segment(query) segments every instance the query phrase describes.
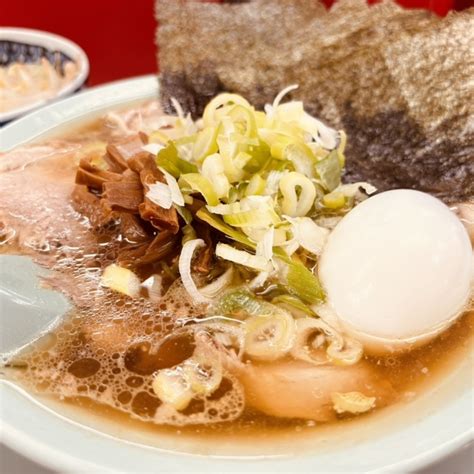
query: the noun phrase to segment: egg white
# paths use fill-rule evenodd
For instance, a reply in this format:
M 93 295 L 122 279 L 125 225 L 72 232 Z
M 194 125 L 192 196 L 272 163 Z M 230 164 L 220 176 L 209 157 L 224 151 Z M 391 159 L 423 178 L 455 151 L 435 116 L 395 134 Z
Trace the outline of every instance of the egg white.
M 456 215 L 439 200 L 427 194 L 411 190 L 395 190 L 378 194 L 361 203 L 344 217 L 329 236 L 320 259 L 319 276 L 327 294 L 328 303 L 333 309 L 344 331 L 362 342 L 368 353 L 385 353 L 414 348 L 429 341 L 452 324 L 465 310 L 471 295 L 473 276 L 473 253 L 468 233 Z

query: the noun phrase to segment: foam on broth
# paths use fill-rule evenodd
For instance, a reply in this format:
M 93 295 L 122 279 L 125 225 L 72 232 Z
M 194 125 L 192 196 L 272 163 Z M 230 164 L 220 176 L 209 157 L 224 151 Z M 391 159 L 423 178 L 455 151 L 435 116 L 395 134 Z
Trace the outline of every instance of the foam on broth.
M 87 221 L 73 209 L 70 199 L 76 169 L 81 155 L 92 146 L 121 132 L 97 120 L 42 143 L 25 146 L 0 158 L 0 186 L 3 196 L 0 205 L 1 253 L 28 255 L 54 272 L 46 283 L 62 291 L 72 299 L 75 308 L 58 329 L 31 347 L 28 352 L 16 358 L 6 370 L 7 377 L 36 392 L 60 398 L 69 404 L 91 410 L 147 432 L 163 431 L 216 434 L 220 436 L 305 431 L 319 425 L 315 422 L 265 416 L 246 408 L 243 390 L 237 379 L 229 373 L 217 393 L 207 399 L 194 402 L 180 415 L 168 412 L 154 395 L 151 386 L 152 374 L 158 369 L 175 365 L 192 354 L 193 342 L 184 335 L 168 338 L 166 344 L 157 344 L 182 324 L 183 319 L 200 317 L 200 308 L 194 306 L 178 282 L 174 283 L 162 301 L 154 303 L 144 298 L 132 301 L 100 287 L 99 282 L 102 268 L 114 261 L 121 241 L 114 229 L 105 229 L 102 235 L 93 234 Z M 472 312 L 462 317 L 455 325 L 428 345 L 404 355 L 368 359 L 369 364 L 394 387 L 397 402 L 409 401 L 442 379 L 472 348 L 474 317 Z M 152 122 L 159 112 L 155 105 L 144 105 L 145 116 Z M 336 423 L 344 426 L 352 420 L 344 419 Z M 166 427 L 155 423 L 169 423 L 180 427 Z M 127 114 L 133 119 L 133 110 Z

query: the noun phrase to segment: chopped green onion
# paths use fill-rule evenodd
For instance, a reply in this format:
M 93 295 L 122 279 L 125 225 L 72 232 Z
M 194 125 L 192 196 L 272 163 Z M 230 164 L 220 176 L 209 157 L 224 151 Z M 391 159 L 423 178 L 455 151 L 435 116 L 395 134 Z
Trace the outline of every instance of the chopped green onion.
M 280 221 L 278 216 L 273 209 L 268 207 L 265 209 L 260 210 L 256 209 L 225 215 L 223 218 L 226 223 L 234 227 L 242 228 L 243 227 L 256 227 L 260 228 L 278 224 Z
M 267 303 L 257 298 L 249 291 L 245 289 L 238 289 L 233 291 L 228 292 L 220 299 L 215 308 L 216 312 L 224 315 L 238 317 L 246 317 L 251 315 L 266 314 L 268 311 Z
M 193 240 L 197 238 L 197 236 L 195 230 L 189 223 L 182 228 L 183 237 L 182 238 L 182 245 L 191 240 Z
M 273 157 L 279 160 L 285 159 L 285 153 L 288 146 L 294 143 L 294 139 L 287 136 L 282 135 L 277 137 L 272 141 L 270 151 Z
M 339 144 L 337 148 L 338 155 L 341 167 L 342 169 L 345 165 L 345 156 L 344 154 L 345 148 L 347 141 L 347 137 L 346 133 L 342 130 L 340 130 L 339 133 Z
M 337 132 L 333 129 L 329 128 L 320 121 L 305 112 L 303 112 L 302 116 L 298 122 L 299 127 L 311 134 L 314 140 L 326 149 L 331 150 L 335 148 L 337 143 Z
M 296 323 L 296 339 L 291 351 L 293 357 L 318 365 L 327 363 L 328 361 L 334 364 L 343 366 L 354 365 L 360 360 L 363 354 L 363 350 L 362 346 L 359 342 L 345 337 L 337 330 L 320 318 L 310 317 L 311 318 L 304 317 L 298 319 Z M 320 350 L 325 348 L 324 353 Z
M 221 383 L 223 375 L 223 367 L 217 350 L 207 340 L 199 341 L 198 338 L 195 351 L 192 357 L 188 359 L 183 363 L 184 373 L 186 379 L 195 393 L 203 395 L 208 395 L 212 393 L 218 388 Z
M 235 143 L 239 145 L 258 146 L 259 142 L 258 138 L 254 137 L 248 137 L 239 133 L 230 133 L 229 136 Z
M 245 352 L 254 359 L 270 361 L 280 358 L 290 351 L 295 337 L 295 321 L 291 315 L 282 309 L 277 309 L 272 315 L 258 315 L 249 317 L 244 323 L 245 335 Z
M 335 335 L 333 338 L 329 338 L 330 342 L 326 352 L 328 357 L 334 364 L 342 366 L 352 365 L 359 362 L 363 354 L 363 347 L 361 343 L 354 339 Z
M 159 151 L 156 158 L 156 165 L 163 168 L 173 176 L 173 177 L 178 178 L 181 173 L 197 173 L 197 168 L 194 164 L 190 163 L 178 157 L 178 150 L 173 142 L 169 142 L 167 146 Z
M 272 304 L 283 304 L 291 307 L 309 316 L 315 316 L 315 313 L 304 303 L 297 297 L 292 295 L 284 294 L 276 297 L 272 299 Z
M 316 160 L 314 155 L 309 147 L 303 143 L 294 142 L 290 144 L 285 148 L 283 156 L 285 160 L 289 161 L 293 164 L 295 171 L 299 172 L 309 178 L 315 178 L 315 164 Z
M 218 109 L 229 104 L 235 104 L 240 105 L 246 108 L 252 108 L 249 102 L 239 95 L 230 93 L 222 93 L 217 96 L 211 100 L 205 108 L 203 115 L 203 122 L 205 127 L 211 126 L 215 126 L 218 119 Z
M 266 180 L 262 178 L 259 174 L 255 174 L 250 180 L 246 189 L 245 195 L 246 194 L 247 196 L 254 195 L 261 195 L 264 193 L 266 184 Z
M 238 168 L 243 169 L 248 162 L 252 159 L 251 155 L 245 152 L 239 152 L 235 157 L 233 161 L 234 161 L 234 165 Z
M 254 269 L 262 271 L 268 271 L 272 268 L 270 262 L 264 257 L 259 255 L 255 255 L 243 250 L 239 250 L 228 244 L 218 243 L 215 250 L 216 256 L 229 261 Z
M 208 156 L 218 151 L 217 140 L 217 127 L 207 127 L 200 131 L 197 135 L 196 141 L 194 143 L 192 153 L 193 160 L 200 163 Z
M 217 314 L 221 314 L 239 319 L 244 319 L 253 316 L 266 317 L 268 318 L 276 315 L 287 314 L 285 310 L 275 305 L 255 296 L 253 293 L 245 289 L 239 289 L 227 292 L 218 302 L 214 309 Z M 314 312 L 310 314 L 314 316 Z
M 244 126 L 242 132 L 247 137 L 256 137 L 257 133 L 257 128 L 254 113 L 253 107 L 249 106 L 245 106 L 237 104 L 228 113 L 229 117 L 233 120 L 234 124 L 243 124 Z
M 325 297 L 324 292 L 317 277 L 301 262 L 292 261 L 292 262 L 288 264 L 288 269 L 286 277 L 289 291 L 307 303 L 312 304 L 323 301 Z
M 329 230 L 316 224 L 313 219 L 306 217 L 292 218 L 288 217 L 286 218 L 291 224 L 291 231 L 293 235 L 293 238 L 301 247 L 315 255 L 320 255 L 325 244 L 329 234 Z
M 319 256 L 328 231 L 314 224 L 318 214 L 341 214 L 360 200 L 356 190 L 341 185 L 346 139 L 344 132 L 337 132 L 305 112 L 302 102 L 292 100 L 281 104 L 284 95 L 297 87 L 290 86 L 277 95 L 272 105 L 267 105 L 264 112 L 255 110 L 244 97 L 229 93 L 220 94 L 207 104 L 201 121 L 194 122 L 189 114 L 185 117 L 177 103 L 180 117 L 172 121 L 169 128 L 153 135 L 153 141 L 165 145 L 157 154 L 156 163 L 166 174 L 169 188 L 175 185 L 173 204 L 187 224 L 183 230 L 183 244 L 197 239 L 191 224 L 193 216 L 214 228 L 224 236 L 242 245 L 217 244 L 216 253 L 220 257 L 262 272 L 266 279 L 277 264 L 282 274 L 286 292 L 273 300 L 310 316 L 315 314 L 306 306 L 323 302 L 325 295 L 316 275 L 298 259 L 298 251 Z M 198 210 L 194 216 L 186 206 L 192 204 L 192 194 L 201 194 L 208 205 Z
M 343 184 L 338 187 L 334 192 L 340 191 L 348 200 L 356 198 L 357 195 L 362 195 L 365 199 L 366 195 L 371 195 L 377 191 L 377 189 L 369 183 L 365 182 L 357 182 L 355 183 L 347 184 Z
M 266 116 L 265 112 L 261 111 L 255 111 L 255 117 L 256 123 L 258 128 L 262 128 L 265 124 L 266 120 Z
M 184 136 L 176 139 L 175 138 L 174 143 L 177 148 L 184 145 L 194 144 L 197 138 L 197 134 L 193 134 L 193 135 Z
M 343 393 L 335 392 L 331 394 L 334 410 L 339 414 L 347 413 L 356 414 L 364 413 L 374 408 L 376 403 L 376 397 L 368 397 L 360 392 L 349 392 Z
M 272 159 L 269 146 L 264 142 L 260 140 L 259 145 L 257 146 L 252 146 L 248 147 L 247 152 L 253 157 L 246 164 L 244 170 L 249 173 L 253 174 L 263 169 L 268 161 Z
M 251 241 L 244 233 L 234 228 L 222 221 L 222 219 L 212 214 L 206 209 L 203 207 L 195 214 L 199 219 L 205 222 L 228 237 L 242 244 L 247 247 L 254 249 L 256 248 L 256 244 Z
M 169 189 L 172 200 L 173 203 L 179 206 L 185 206 L 184 198 L 182 194 L 178 184 L 175 178 L 163 168 L 159 167 L 160 171 L 162 172 Z
M 333 209 L 337 209 L 343 207 L 346 201 L 345 195 L 341 192 L 336 190 L 328 194 L 324 195 L 322 201 L 324 205 L 328 208 Z
M 136 297 L 139 295 L 140 287 L 140 280 L 131 270 L 119 266 L 115 264 L 111 264 L 105 268 L 101 280 L 101 285 L 131 297 Z
M 193 218 L 192 213 L 185 207 L 174 205 L 173 207 L 175 208 L 177 212 L 183 219 L 185 223 L 185 224 L 189 224 L 192 222 Z M 186 201 L 186 196 L 185 198 L 185 203 Z
M 162 402 L 170 405 L 177 410 L 181 410 L 187 407 L 194 395 L 193 391 L 189 382 L 186 378 L 182 366 L 178 366 L 172 369 L 163 369 L 157 372 L 152 383 L 152 387 L 154 392 Z
M 158 130 L 151 133 L 148 138 L 149 143 L 156 143 L 165 144 L 169 141 L 169 137 L 164 133 Z
M 274 160 L 271 162 L 267 163 L 265 169 L 269 169 L 279 171 L 289 170 L 293 170 L 294 168 L 293 164 L 291 161 L 287 160 Z
M 235 204 L 240 205 L 239 201 L 240 195 L 238 190 L 235 186 L 231 186 L 229 192 L 227 199 L 228 204 Z
M 222 274 L 207 285 L 199 289 L 200 293 L 206 297 L 210 298 L 214 298 L 221 293 L 227 287 L 232 283 L 233 278 L 234 274 L 234 270 L 233 266 L 229 266 L 229 268 Z
M 223 135 L 219 135 L 217 138 L 218 148 L 219 146 L 219 152 L 222 157 L 223 161 L 224 171 L 230 183 L 234 183 L 242 180 L 244 176 L 244 171 L 242 168 L 238 168 L 234 162 L 234 158 L 237 153 L 238 145 L 228 136 Z
M 329 153 L 327 157 L 320 161 L 316 163 L 315 167 L 321 184 L 327 191 L 333 191 L 340 184 L 341 174 L 341 166 L 338 153 L 335 149 Z
M 283 197 L 282 202 L 282 208 L 283 214 L 293 217 L 303 216 L 306 215 L 313 205 L 316 197 L 316 190 L 314 185 L 309 178 L 300 173 L 294 172 L 290 172 L 281 178 L 279 185 Z M 298 196 L 297 192 L 298 188 L 300 191 Z
M 224 167 L 222 157 L 217 153 L 215 153 L 206 157 L 202 165 L 201 174 L 211 182 L 217 198 L 225 198 L 228 196 L 230 188 L 230 184 L 224 172 Z
M 199 173 L 189 173 L 181 175 L 179 182 L 181 189 L 185 188 L 187 186 L 193 191 L 200 193 L 204 198 L 209 205 L 214 206 L 218 204 L 219 200 L 216 194 L 210 181 Z
M 219 204 L 215 206 L 207 206 L 207 208 L 211 213 L 215 214 L 224 215 L 237 213 L 241 211 L 241 206 L 240 202 L 233 202 L 235 203 L 225 204 Z
M 280 103 L 284 96 L 294 90 L 298 89 L 299 86 L 297 84 L 293 84 L 286 87 L 282 90 L 276 95 L 272 104 L 272 109 L 277 109 L 280 105 Z M 295 104 L 300 104 L 300 102 L 289 102 Z
M 283 262 L 283 275 L 285 278 L 289 293 L 295 295 L 307 304 L 313 304 L 322 302 L 325 298 L 324 290 L 322 288 L 318 279 L 303 263 L 288 256 L 282 249 L 276 248 L 274 251 L 275 256 L 281 261 Z

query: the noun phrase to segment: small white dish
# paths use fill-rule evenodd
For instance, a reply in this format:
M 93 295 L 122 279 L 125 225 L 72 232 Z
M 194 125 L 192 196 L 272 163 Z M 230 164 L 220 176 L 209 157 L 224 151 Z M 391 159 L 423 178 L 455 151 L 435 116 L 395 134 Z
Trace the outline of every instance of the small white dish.
M 89 74 L 89 62 L 86 54 L 80 46 L 66 38 L 55 34 L 38 30 L 21 28 L 8 28 L 0 27 L 0 40 L 4 40 L 36 46 L 40 46 L 53 51 L 59 51 L 63 53 L 76 63 L 79 67 L 79 71 L 75 78 L 56 93 L 53 97 L 46 99 L 36 100 L 26 105 L 4 112 L 0 112 L 0 125 L 4 123 L 19 117 L 52 101 L 68 96 L 81 88 L 85 83 Z
M 183 432 L 178 435 L 162 429 L 145 432 L 134 429 L 133 423 L 122 420 L 107 421 L 95 415 L 84 416 L 83 411 L 58 402 L 49 401 L 27 393 L 10 382 L 0 378 L 0 399 L 1 441 L 30 459 L 61 472 L 125 472 L 129 473 L 170 472 L 220 473 L 243 472 L 300 473 L 313 472 L 408 472 L 431 465 L 474 441 L 474 403 L 473 360 L 472 353 L 446 373 L 444 380 L 401 406 L 393 406 L 369 417 L 350 422 L 341 429 L 333 430 L 322 426 L 316 431 L 290 432 L 274 437 L 266 432 L 257 436 L 221 437 L 210 434 L 197 439 Z M 55 133 L 77 122 L 93 118 L 109 109 L 157 97 L 158 85 L 155 76 L 145 76 L 91 89 L 45 107 L 14 122 L 0 130 L 0 151 L 6 151 L 26 142 Z

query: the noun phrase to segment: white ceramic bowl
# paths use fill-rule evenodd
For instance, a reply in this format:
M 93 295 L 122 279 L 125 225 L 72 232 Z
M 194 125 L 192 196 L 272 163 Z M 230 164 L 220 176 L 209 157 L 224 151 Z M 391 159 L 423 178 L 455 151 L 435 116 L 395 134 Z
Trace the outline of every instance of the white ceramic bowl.
M 79 409 L 72 409 L 66 405 L 31 396 L 7 381 L 0 379 L 0 406 L 2 442 L 33 460 L 62 472 L 205 472 L 209 474 L 227 472 L 381 472 L 406 472 L 426 466 L 473 442 L 474 408 L 473 359 L 470 355 L 446 374 L 444 381 L 426 390 L 419 397 L 348 424 L 342 429 L 334 430 L 323 426 L 318 430 L 286 433 L 275 437 L 266 432 L 257 436 L 221 437 L 208 435 L 200 441 L 184 432 L 178 435 L 159 429 L 152 433 L 135 430 L 132 423 L 121 421 L 106 421 L 96 416 L 87 416 Z M 0 149 L 4 151 L 84 119 L 92 117 L 114 107 L 156 97 L 158 89 L 156 78 L 147 76 L 91 89 L 32 113 L 0 130 Z
M 0 113 L 0 124 L 10 121 L 23 115 L 54 100 L 68 96 L 81 88 L 87 80 L 89 73 L 89 62 L 86 54 L 82 48 L 75 43 L 61 36 L 47 32 L 32 29 L 18 28 L 8 28 L 0 27 L 0 40 L 5 40 L 43 47 L 53 51 L 59 51 L 63 53 L 73 60 L 79 67 L 79 71 L 76 77 L 70 82 L 57 92 L 55 96 L 48 99 L 37 100 L 28 104 L 9 111 Z

